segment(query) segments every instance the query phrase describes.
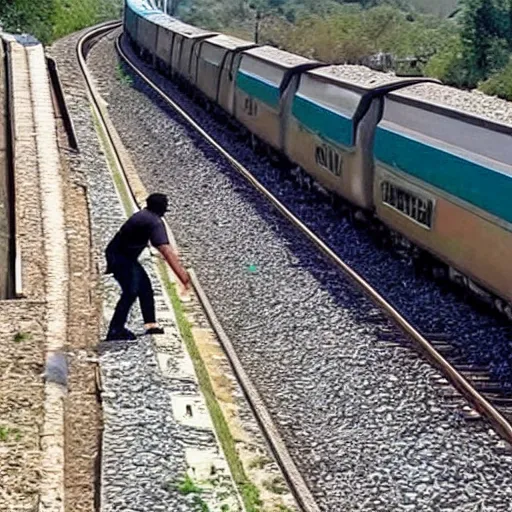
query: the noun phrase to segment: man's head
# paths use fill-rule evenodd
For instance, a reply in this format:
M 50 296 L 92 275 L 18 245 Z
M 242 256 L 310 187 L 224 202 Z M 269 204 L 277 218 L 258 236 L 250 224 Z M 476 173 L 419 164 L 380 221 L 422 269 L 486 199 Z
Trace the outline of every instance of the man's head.
M 168 204 L 168 200 L 166 195 L 159 193 L 150 194 L 146 200 L 147 205 L 147 209 L 160 216 L 163 216 L 167 210 Z

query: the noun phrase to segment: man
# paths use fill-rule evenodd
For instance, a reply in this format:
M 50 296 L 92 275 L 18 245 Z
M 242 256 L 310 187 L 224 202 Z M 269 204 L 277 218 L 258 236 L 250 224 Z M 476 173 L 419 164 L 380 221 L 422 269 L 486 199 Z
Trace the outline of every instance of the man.
M 167 198 L 164 194 L 154 193 L 147 198 L 147 207 L 136 213 L 125 222 L 106 248 L 107 269 L 106 274 L 112 273 L 123 290 L 112 318 L 106 340 L 132 340 L 137 337 L 125 327 L 130 308 L 138 297 L 139 299 L 145 326 L 146 334 L 163 334 L 164 330 L 156 322 L 154 298 L 151 283 L 145 270 L 138 261 L 138 257 L 150 241 L 152 245 L 158 249 L 185 287 L 189 287 L 190 279 L 188 273 L 181 265 L 170 245 L 162 218 L 167 210 L 168 204 Z

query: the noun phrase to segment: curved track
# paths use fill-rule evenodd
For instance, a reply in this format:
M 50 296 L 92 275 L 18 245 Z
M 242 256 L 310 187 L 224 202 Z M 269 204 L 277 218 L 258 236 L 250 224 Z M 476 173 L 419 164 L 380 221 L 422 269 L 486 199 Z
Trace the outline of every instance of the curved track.
M 498 409 L 475 388 L 465 376 L 446 360 L 434 345 L 434 341 L 423 335 L 398 311 L 363 278 L 340 258 L 337 254 L 291 212 L 252 175 L 250 171 L 234 158 L 205 131 L 175 102 L 132 62 L 118 40 L 117 49 L 121 57 L 131 69 L 223 157 L 260 193 L 296 227 L 339 267 L 377 306 L 389 316 L 398 328 L 407 335 L 417 349 L 431 361 L 480 414 L 487 418 L 496 430 L 508 443 L 512 444 L 512 427 L 510 423 Z M 207 298 L 198 281 L 194 277 L 194 284 L 197 294 L 221 340 L 225 345 L 226 351 L 246 393 L 257 417 L 297 500 L 304 510 L 319 510 L 298 471 L 286 451 L 280 437 L 256 392 L 242 368 L 232 346 L 217 320 Z M 87 69 L 86 55 L 96 40 L 110 31 L 120 26 L 119 21 L 96 27 L 83 36 L 78 46 L 79 60 L 89 89 L 93 107 L 102 119 L 99 100 L 94 90 L 90 74 Z M 116 165 L 123 169 L 122 162 L 113 139 L 109 133 L 109 140 L 117 160 Z

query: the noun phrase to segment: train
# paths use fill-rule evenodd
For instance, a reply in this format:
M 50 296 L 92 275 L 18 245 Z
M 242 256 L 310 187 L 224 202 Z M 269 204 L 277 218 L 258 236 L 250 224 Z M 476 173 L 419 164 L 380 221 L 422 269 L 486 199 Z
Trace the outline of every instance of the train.
M 409 248 L 411 255 L 428 254 L 437 264 L 436 269 L 485 300 L 512 320 L 512 273 L 510 269 L 512 248 L 512 126 L 407 94 L 408 89 L 427 79 L 386 78 L 386 83 L 359 83 L 346 77 L 346 66 L 325 64 L 272 47 L 191 26 L 165 13 L 149 0 L 125 0 L 123 32 L 137 52 L 162 72 L 200 94 L 208 103 L 220 109 L 250 134 L 251 140 L 264 145 L 270 153 L 286 160 L 303 179 L 327 194 L 348 202 L 365 218 L 372 218 L 390 235 L 395 244 Z

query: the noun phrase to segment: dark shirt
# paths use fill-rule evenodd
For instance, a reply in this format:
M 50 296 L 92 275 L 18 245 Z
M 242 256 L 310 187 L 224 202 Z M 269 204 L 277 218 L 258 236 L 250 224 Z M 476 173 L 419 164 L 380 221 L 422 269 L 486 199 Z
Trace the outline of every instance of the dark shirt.
M 106 251 L 108 260 L 110 255 L 113 257 L 118 256 L 135 261 L 147 245 L 149 240 L 154 247 L 170 243 L 169 242 L 163 221 L 161 217 L 147 209 L 143 209 L 133 215 L 125 222 L 109 244 Z

